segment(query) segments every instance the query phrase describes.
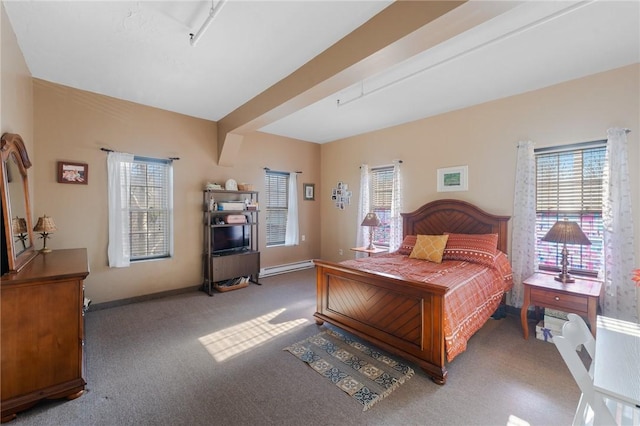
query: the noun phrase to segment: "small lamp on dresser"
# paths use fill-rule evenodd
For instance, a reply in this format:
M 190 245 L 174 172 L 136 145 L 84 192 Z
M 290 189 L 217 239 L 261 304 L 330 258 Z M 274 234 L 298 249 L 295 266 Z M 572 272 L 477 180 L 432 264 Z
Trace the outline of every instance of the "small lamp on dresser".
M 566 219 L 557 221 L 542 239 L 542 241 L 558 243 L 563 245 L 562 252 L 561 251 L 562 258 L 561 263 L 562 267 L 559 275 L 555 277 L 555 280 L 564 283 L 572 283 L 576 281 L 569 275 L 568 270 L 569 261 L 568 256 L 567 244 L 584 245 L 591 245 L 591 242 L 583 232 L 577 223 L 569 221 Z
M 34 232 L 39 232 L 43 241 L 43 248 L 39 251 L 42 253 L 49 253 L 53 250 L 47 248 L 47 240 L 50 236 L 51 233 L 56 232 L 57 228 L 52 218 L 45 215 L 39 218 L 35 227 L 34 228 Z

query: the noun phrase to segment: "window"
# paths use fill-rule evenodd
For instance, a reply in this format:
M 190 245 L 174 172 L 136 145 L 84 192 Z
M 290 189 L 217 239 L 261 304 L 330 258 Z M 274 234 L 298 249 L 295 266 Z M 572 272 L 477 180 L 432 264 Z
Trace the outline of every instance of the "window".
M 391 216 L 394 171 L 393 166 L 386 166 L 371 169 L 371 202 L 370 209 L 376 213 L 382 224 L 374 229 L 373 243 L 377 246 L 381 246 L 388 247 L 390 242 Z
M 603 231 L 602 212 L 603 174 L 605 159 L 605 141 L 570 146 L 565 149 L 544 149 L 536 150 L 536 254 L 540 270 L 559 271 L 561 267 L 561 244 L 540 241 L 555 222 L 565 218 L 571 221 L 577 222 L 591 242 L 591 246 L 569 245 L 569 273 L 596 276 L 602 266 L 603 240 Z
M 130 241 L 131 260 L 138 260 L 167 257 L 171 255 L 172 195 L 171 181 L 172 167 L 170 160 L 159 160 L 140 157 L 135 157 L 131 167 L 130 186 L 129 237 Z
M 288 210 L 288 199 L 289 173 L 283 172 L 279 172 L 267 171 L 265 176 L 266 200 L 266 246 L 285 245 L 286 230 Z

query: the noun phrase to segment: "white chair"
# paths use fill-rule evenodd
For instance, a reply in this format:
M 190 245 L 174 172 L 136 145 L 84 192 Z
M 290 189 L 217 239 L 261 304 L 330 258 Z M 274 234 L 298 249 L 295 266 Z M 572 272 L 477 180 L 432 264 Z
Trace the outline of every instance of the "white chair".
M 635 424 L 633 408 L 619 404 L 615 401 L 609 400 L 596 392 L 593 387 L 593 360 L 595 355 L 595 340 L 583 319 L 575 314 L 568 314 L 568 321 L 563 325 L 562 336 L 554 336 L 553 340 L 582 393 L 573 421 L 573 425 L 631 425 Z M 591 366 L 588 370 L 578 354 L 577 349 L 583 345 L 591 359 Z

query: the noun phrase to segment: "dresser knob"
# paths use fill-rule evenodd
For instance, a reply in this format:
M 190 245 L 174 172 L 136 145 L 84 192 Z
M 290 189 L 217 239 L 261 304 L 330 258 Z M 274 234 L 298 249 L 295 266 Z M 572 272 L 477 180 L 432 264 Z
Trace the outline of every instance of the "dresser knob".
M 558 301 L 561 299 L 557 296 L 555 296 L 555 300 Z

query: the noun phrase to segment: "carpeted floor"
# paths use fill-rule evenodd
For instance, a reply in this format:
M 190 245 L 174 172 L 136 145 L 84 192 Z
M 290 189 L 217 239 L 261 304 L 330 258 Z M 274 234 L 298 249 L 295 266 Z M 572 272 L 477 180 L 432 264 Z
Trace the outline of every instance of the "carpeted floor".
M 443 386 L 435 385 L 418 367 L 413 377 L 378 404 L 363 413 L 361 404 L 334 390 L 334 386 L 282 348 L 319 333 L 323 329 L 314 323 L 312 315 L 315 310 L 315 272 L 311 269 L 262 279 L 263 286 L 250 285 L 246 288 L 209 297 L 203 292 L 191 292 L 155 300 L 89 312 L 86 316 L 86 367 L 87 393 L 76 400 L 47 402 L 19 415 L 13 425 L 375 425 L 506 425 L 511 414 L 534 425 L 570 425 L 579 397 L 579 391 L 554 345 L 532 338 L 524 341 L 518 317 L 509 316 L 501 320 L 490 320 L 470 341 L 467 350 L 448 365 L 448 383 Z

